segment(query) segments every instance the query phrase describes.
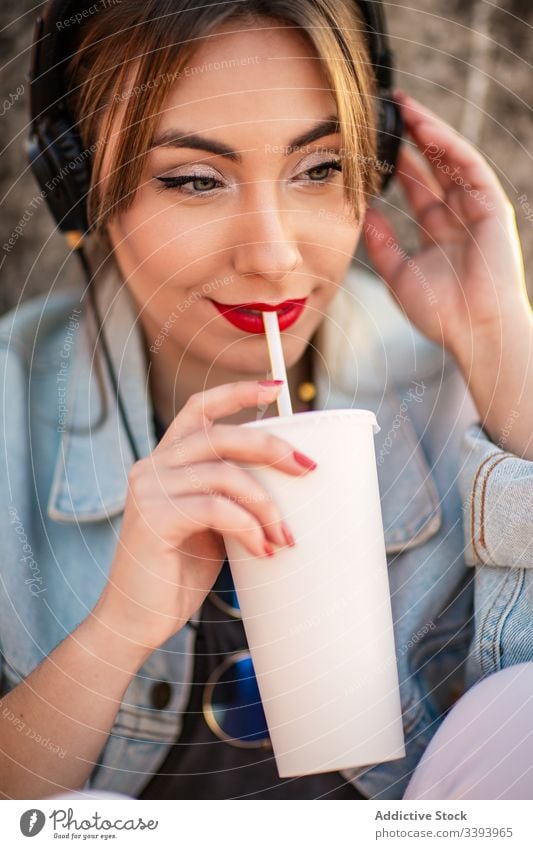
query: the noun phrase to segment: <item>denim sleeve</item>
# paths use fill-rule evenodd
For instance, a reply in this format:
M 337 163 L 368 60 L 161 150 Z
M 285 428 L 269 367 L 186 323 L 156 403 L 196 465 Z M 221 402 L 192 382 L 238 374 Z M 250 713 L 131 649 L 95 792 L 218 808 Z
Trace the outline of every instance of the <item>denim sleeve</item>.
M 492 443 L 479 424 L 469 427 L 464 436 L 460 459 L 459 484 L 462 499 L 465 536 L 465 562 L 474 567 L 474 617 L 475 627 L 466 670 L 467 687 L 502 668 L 518 663 L 533 661 L 533 462 L 521 458 Z
M 468 565 L 487 565 L 505 567 L 533 568 L 533 462 L 520 458 L 491 442 L 479 424 L 467 428 L 463 442 L 459 475 L 459 487 L 462 499 L 465 536 L 465 558 Z

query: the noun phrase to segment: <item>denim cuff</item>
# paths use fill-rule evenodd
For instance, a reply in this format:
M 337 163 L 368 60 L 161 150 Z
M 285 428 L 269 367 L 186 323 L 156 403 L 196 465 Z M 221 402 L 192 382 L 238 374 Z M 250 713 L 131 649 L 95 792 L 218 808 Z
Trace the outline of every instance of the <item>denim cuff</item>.
M 486 564 L 501 567 L 533 568 L 533 462 L 518 457 L 491 442 L 480 425 L 469 426 L 465 433 L 461 450 L 459 472 L 459 488 L 462 500 L 465 538 L 465 563 L 471 566 Z

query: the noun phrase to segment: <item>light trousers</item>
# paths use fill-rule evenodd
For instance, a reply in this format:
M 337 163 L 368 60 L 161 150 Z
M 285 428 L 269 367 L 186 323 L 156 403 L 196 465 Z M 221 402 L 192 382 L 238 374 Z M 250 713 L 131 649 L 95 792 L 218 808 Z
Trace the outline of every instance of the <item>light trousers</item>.
M 425 800 L 465 799 L 494 800 L 499 799 L 518 800 L 533 799 L 533 662 L 510 666 L 487 677 L 468 690 L 455 704 L 432 739 L 412 776 L 403 798 L 407 800 Z

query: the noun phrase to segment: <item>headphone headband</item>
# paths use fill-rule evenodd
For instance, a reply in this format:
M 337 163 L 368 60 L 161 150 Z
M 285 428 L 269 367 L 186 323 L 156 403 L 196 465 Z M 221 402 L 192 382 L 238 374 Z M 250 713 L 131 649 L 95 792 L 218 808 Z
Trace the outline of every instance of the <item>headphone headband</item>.
M 65 69 L 74 49 L 74 35 L 76 27 L 67 26 L 67 21 L 86 10 L 86 0 L 49 0 L 34 26 L 29 79 L 30 128 L 27 144 L 27 154 L 31 167 L 60 230 L 66 233 L 72 247 L 78 246 L 88 229 L 86 202 L 90 181 L 90 157 L 83 151 L 80 138 L 66 104 Z M 390 50 L 381 0 L 355 0 L 364 20 L 370 56 L 377 82 L 379 107 L 378 158 L 383 170 L 381 191 L 385 189 L 393 174 L 398 150 L 401 142 L 403 124 L 398 106 L 391 98 L 393 67 L 393 56 Z

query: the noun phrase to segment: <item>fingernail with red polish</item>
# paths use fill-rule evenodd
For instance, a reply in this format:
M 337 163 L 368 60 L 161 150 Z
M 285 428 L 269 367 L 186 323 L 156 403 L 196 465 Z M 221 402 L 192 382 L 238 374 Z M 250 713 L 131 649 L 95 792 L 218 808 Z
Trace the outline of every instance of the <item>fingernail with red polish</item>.
M 272 546 L 267 542 L 264 543 L 264 548 L 265 554 L 266 554 L 270 557 L 274 555 L 274 550 Z
M 317 464 L 307 456 L 297 451 L 294 451 L 293 454 L 294 459 L 302 466 L 307 469 L 311 470 L 316 468 Z
M 282 525 L 282 532 L 285 538 L 287 545 L 292 546 L 290 547 L 295 546 L 296 543 L 292 534 L 284 523 Z
M 269 387 L 279 386 L 283 384 L 285 382 L 282 380 L 260 380 L 262 381 L 258 381 L 259 385 Z

